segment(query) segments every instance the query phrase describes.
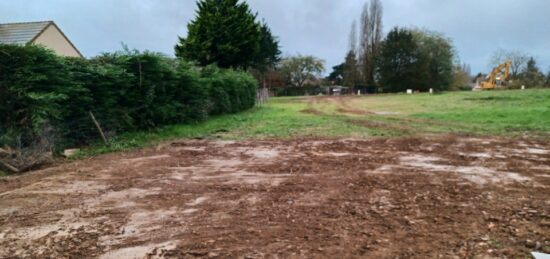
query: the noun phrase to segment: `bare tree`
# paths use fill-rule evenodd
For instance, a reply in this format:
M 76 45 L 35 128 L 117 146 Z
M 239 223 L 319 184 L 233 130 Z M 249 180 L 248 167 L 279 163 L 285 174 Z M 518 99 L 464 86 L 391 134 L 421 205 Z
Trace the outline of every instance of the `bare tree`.
M 463 62 L 461 70 L 467 75 L 469 76 L 467 77 L 471 77 L 471 68 L 470 64 L 464 63 Z
M 358 39 L 359 41 L 359 45 L 357 51 L 357 61 L 360 68 L 360 75 L 365 82 L 365 71 L 367 70 L 366 65 L 366 61 L 365 59 L 370 48 L 370 42 L 368 39 L 369 32 L 368 31 L 370 19 L 368 4 L 369 3 L 365 2 L 362 11 L 360 19 L 360 34 Z
M 508 60 L 512 61 L 510 69 L 512 79 L 513 78 L 517 78 L 519 74 L 526 66 L 529 60 L 529 56 L 525 53 L 518 50 L 513 50 L 497 49 L 493 54 L 491 58 L 490 65 L 491 67 L 495 67 L 507 61 Z
M 382 18 L 383 8 L 380 0 L 370 0 L 370 5 L 366 2 L 363 8 L 361 16 L 360 29 L 361 33 L 359 39 L 358 60 L 362 69 L 361 70 L 363 79 L 366 84 L 375 84 L 375 65 L 383 36 L 382 33 Z

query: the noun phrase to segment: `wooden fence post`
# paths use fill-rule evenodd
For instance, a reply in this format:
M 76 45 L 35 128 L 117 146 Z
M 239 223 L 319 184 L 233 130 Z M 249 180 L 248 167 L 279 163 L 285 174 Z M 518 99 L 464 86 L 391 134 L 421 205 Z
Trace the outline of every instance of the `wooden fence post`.
M 110 146 L 109 142 L 108 142 L 106 137 L 100 125 L 91 111 L 89 111 L 89 114 L 91 118 L 99 132 L 104 142 L 107 146 Z

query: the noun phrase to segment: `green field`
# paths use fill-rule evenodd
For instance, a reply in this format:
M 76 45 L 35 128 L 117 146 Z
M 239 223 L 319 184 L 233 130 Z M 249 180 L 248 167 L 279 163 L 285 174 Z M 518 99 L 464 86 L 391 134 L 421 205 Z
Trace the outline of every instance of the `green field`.
M 377 137 L 449 133 L 484 135 L 516 135 L 547 136 L 550 131 L 550 89 L 537 89 L 535 90 L 520 90 L 473 92 L 450 92 L 432 95 L 426 94 L 416 94 L 412 95 L 398 94 L 340 97 L 290 97 L 272 98 L 268 103 L 245 112 L 212 118 L 206 122 L 189 125 L 175 125 L 147 132 L 131 133 L 118 136 L 112 140 L 113 144 L 108 148 L 99 145 L 85 149 L 83 155 L 95 154 L 145 146 L 163 140 L 185 138 L 232 139 L 314 138 L 335 137 Z

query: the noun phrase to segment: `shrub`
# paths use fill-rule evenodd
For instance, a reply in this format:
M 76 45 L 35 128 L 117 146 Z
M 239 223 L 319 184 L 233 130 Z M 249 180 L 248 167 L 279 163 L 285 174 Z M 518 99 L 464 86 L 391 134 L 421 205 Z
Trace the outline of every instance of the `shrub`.
M 77 85 L 71 85 L 70 78 L 64 71 L 62 60 L 52 52 L 36 46 L 28 46 L 24 47 L 9 45 L 0 45 L 0 125 L 1 145 L 9 144 L 13 146 L 28 146 L 38 139 L 43 128 L 62 119 L 66 111 L 66 106 L 71 97 L 77 96 L 86 90 Z
M 210 106 L 209 113 L 214 115 L 237 112 L 253 107 L 255 102 L 257 83 L 253 77 L 250 74 L 243 72 L 231 70 L 221 70 L 213 66 L 208 66 L 202 70 L 200 83 L 208 89 Z
M 169 58 L 161 54 L 147 51 L 143 52 L 125 50 L 120 52 L 103 54 L 89 60 L 57 57 L 53 52 L 37 46 L 0 45 L 0 145 L 21 146 L 30 146 L 46 132 L 55 138 L 57 147 L 72 146 L 86 144 L 99 137 L 96 129 L 89 116 L 92 111 L 102 127 L 110 135 L 122 132 L 149 129 L 168 124 L 194 122 L 206 120 L 208 116 L 241 111 L 254 106 L 256 91 L 256 82 L 252 76 L 245 72 L 230 70 L 222 70 L 214 66 L 199 69 L 186 62 Z

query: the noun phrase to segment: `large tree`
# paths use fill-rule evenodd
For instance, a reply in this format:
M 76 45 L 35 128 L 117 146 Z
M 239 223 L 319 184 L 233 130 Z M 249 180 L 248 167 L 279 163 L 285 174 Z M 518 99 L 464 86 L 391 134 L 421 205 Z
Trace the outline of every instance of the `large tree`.
M 355 20 L 352 24 L 350 33 L 349 38 L 349 48 L 346 57 L 343 69 L 343 85 L 354 87 L 358 82 L 360 78 L 357 57 L 357 28 Z
M 377 63 L 378 73 L 380 77 L 380 81 L 385 91 L 403 91 L 406 89 L 413 89 L 423 91 L 427 91 L 430 87 L 439 90 L 447 90 L 453 82 L 453 77 L 456 76 L 455 71 L 455 66 L 453 65 L 454 51 L 450 40 L 438 33 L 424 30 L 412 29 L 394 28 L 388 35 L 383 43 L 379 59 Z
M 245 69 L 254 64 L 258 61 L 258 55 L 260 51 L 260 44 L 262 35 L 260 25 L 255 21 L 256 17 L 251 11 L 247 3 L 243 1 L 233 0 L 200 0 L 198 3 L 197 17 L 188 24 L 188 34 L 186 38 L 180 38 L 180 42 L 175 48 L 176 56 L 189 60 L 198 62 L 199 65 L 205 66 L 214 63 L 223 68 L 241 68 Z
M 424 72 L 423 69 L 419 71 L 419 67 L 424 67 L 421 63 L 421 55 L 412 33 L 410 30 L 394 27 L 388 34 L 382 46 L 379 58 L 377 63 L 378 71 L 380 78 L 380 83 L 385 92 L 394 92 L 403 91 L 408 88 L 414 88 L 419 85 L 419 81 L 418 76 L 422 77 L 419 72 Z
M 267 23 L 263 22 L 260 25 L 260 34 L 259 47 L 258 52 L 255 58 L 254 68 L 264 73 L 268 70 L 274 68 L 276 64 L 280 61 L 280 57 L 281 53 L 278 40 L 272 33 Z
M 422 86 L 419 90 L 427 91 L 430 87 L 439 90 L 447 90 L 453 81 L 453 74 L 454 66 L 453 62 L 454 52 L 451 41 L 439 33 L 431 31 L 414 29 L 412 32 L 417 46 L 421 55 L 421 64 L 427 67 L 418 67 L 427 69 L 427 71 L 422 71 L 421 75 L 426 75 L 422 80 Z
M 540 87 L 544 85 L 544 74 L 541 72 L 536 64 L 536 62 L 532 56 L 528 61 L 526 66 L 520 76 L 522 84 L 526 85 L 528 87 Z
M 344 78 L 344 73 L 345 63 L 343 63 L 332 67 L 333 70 L 326 79 L 330 81 L 335 85 L 341 85 Z
M 471 70 L 469 65 L 465 63 L 461 65 L 457 64 L 454 66 L 452 82 L 449 88 L 451 90 L 461 90 L 461 89 L 469 86 L 471 79 Z
M 383 34 L 382 16 L 383 10 L 380 0 L 370 0 L 370 5 L 365 2 L 361 16 L 360 25 L 359 48 L 357 52 L 358 56 L 358 60 L 361 68 L 361 73 L 364 83 L 368 85 L 375 85 L 375 69 L 381 45 Z
M 251 72 L 262 85 L 262 87 L 267 88 L 269 84 L 267 78 L 268 73 L 274 69 L 276 65 L 280 60 L 280 56 L 281 52 L 279 48 L 279 43 L 276 37 L 272 33 L 266 22 L 262 22 L 260 26 L 260 34 L 259 49 L 254 61 L 253 68 L 252 66 Z
M 356 57 L 355 52 L 351 51 L 347 54 L 345 61 L 343 71 L 343 84 L 346 86 L 355 87 L 360 81 L 359 73 L 358 68 L 358 63 Z
M 311 56 L 305 56 L 299 55 L 283 59 L 280 63 L 279 69 L 284 76 L 288 84 L 297 87 L 302 87 L 307 80 L 312 80 L 317 78 L 324 70 L 324 61 L 315 57 Z

